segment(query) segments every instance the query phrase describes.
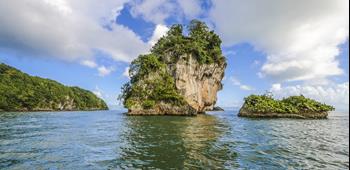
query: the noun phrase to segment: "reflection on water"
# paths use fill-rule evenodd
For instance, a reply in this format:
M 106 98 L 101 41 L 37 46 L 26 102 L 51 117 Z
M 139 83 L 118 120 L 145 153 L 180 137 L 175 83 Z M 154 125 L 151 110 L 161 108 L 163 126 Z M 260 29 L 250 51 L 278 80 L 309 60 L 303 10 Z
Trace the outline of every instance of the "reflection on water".
M 185 122 L 189 125 L 186 126 L 182 132 L 182 138 L 184 141 L 184 145 L 187 151 L 188 159 L 186 159 L 184 163 L 185 167 L 191 167 L 202 168 L 206 167 L 212 169 L 221 169 L 225 167 L 231 167 L 231 168 L 236 166 L 234 163 L 236 152 L 231 152 L 227 145 L 220 143 L 219 139 L 223 136 L 224 133 L 228 131 L 228 126 L 222 122 L 219 121 L 215 116 L 207 115 L 201 115 L 194 119 L 189 119 Z
M 228 154 L 229 150 L 221 146 L 216 146 L 215 143 L 222 134 L 225 127 L 225 125 L 221 125 L 214 116 L 206 115 L 201 115 L 196 117 L 164 117 L 160 116 L 148 117 L 127 117 L 125 120 L 127 128 L 121 136 L 124 140 L 126 142 L 122 148 L 122 151 L 120 159 L 115 161 L 113 168 L 117 167 L 122 168 L 140 168 L 144 167 L 165 169 L 170 167 L 179 168 L 205 168 L 223 168 L 226 161 L 228 165 L 234 158 L 232 154 Z
M 196 117 L 129 117 L 115 111 L 103 111 L 99 112 L 71 112 L 49 113 L 0 113 L 0 169 L 138 169 L 167 169 L 171 168 L 180 169 L 349 169 L 349 116 L 332 116 L 327 120 L 318 120 L 266 119 L 265 120 L 238 118 L 235 112 L 220 112 L 207 115 L 200 115 Z

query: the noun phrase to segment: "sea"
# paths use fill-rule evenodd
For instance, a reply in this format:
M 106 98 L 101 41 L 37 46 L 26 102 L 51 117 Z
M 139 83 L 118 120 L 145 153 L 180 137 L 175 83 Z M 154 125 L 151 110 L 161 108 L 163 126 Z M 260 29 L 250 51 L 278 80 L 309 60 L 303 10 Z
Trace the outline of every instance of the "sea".
M 84 170 L 107 169 L 258 169 L 274 170 L 285 169 L 327 169 L 331 170 L 344 169 L 349 169 L 349 113 L 332 113 L 326 120 L 268 119 L 237 118 L 237 111 L 212 112 L 194 117 L 160 116 L 126 116 L 123 110 L 119 111 L 67 112 L 4 113 L 0 113 L 0 169 L 80 169 Z

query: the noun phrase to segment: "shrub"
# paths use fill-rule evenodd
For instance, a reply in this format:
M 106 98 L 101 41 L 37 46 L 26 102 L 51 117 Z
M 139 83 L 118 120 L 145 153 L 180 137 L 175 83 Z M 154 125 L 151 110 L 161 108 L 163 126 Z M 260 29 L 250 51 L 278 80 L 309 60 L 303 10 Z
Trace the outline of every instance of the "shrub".
M 276 100 L 272 97 L 267 95 L 250 95 L 243 100 L 245 100 L 244 107 L 248 110 L 252 112 L 261 113 L 296 113 L 319 112 L 324 112 L 333 111 L 335 108 L 332 106 L 327 105 L 305 97 L 301 95 L 302 96 L 293 96 L 280 100 Z
M 183 26 L 177 24 L 172 26 L 168 32 L 166 36 L 162 37 L 152 48 L 151 52 L 161 57 L 169 53 L 173 54 L 174 59 L 178 59 L 181 55 L 186 54 L 191 54 L 195 56 L 197 60 L 200 64 L 211 64 L 215 62 L 225 62 L 225 58 L 222 56 L 221 45 L 222 42 L 219 36 L 209 29 L 205 23 L 197 20 L 192 20 L 189 26 L 188 25 L 189 36 L 183 36 Z
M 155 105 L 156 104 L 154 100 L 145 100 L 142 105 L 144 109 L 150 109 L 154 107 Z

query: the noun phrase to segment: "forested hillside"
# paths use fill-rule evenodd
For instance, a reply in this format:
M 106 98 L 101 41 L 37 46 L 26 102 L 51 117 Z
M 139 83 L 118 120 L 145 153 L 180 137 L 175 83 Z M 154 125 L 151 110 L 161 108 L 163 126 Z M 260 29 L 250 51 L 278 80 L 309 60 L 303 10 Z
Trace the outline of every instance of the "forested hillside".
M 31 76 L 5 64 L 0 64 L 0 111 L 51 111 L 74 110 L 104 110 L 108 109 L 106 103 L 91 92 L 77 87 L 67 87 L 55 81 L 38 77 Z

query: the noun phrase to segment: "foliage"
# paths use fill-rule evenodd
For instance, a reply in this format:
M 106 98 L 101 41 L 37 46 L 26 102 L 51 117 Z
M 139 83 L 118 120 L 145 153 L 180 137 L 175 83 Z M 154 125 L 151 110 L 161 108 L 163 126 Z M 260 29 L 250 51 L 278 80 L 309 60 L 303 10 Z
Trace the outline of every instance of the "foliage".
M 316 112 L 326 112 L 335 110 L 335 108 L 334 107 L 329 105 L 323 104 L 314 100 L 307 98 L 301 95 L 302 96 L 293 96 L 283 99 L 281 102 L 295 107 L 298 111 L 303 112 L 309 112 L 307 111 Z
M 183 99 L 177 92 L 175 88 L 175 83 L 173 78 L 167 73 L 165 64 L 160 62 L 155 55 L 149 54 L 151 55 L 142 55 L 131 63 L 130 70 L 131 79 L 129 83 L 125 84 L 122 88 L 122 92 L 119 99 L 124 101 L 124 106 L 127 108 L 131 108 L 137 106 L 141 107 L 144 109 L 150 109 L 154 107 L 156 103 L 161 102 L 167 102 L 172 104 L 177 105 L 183 104 Z
M 154 107 L 156 103 L 155 102 L 154 100 L 145 100 L 143 103 L 142 107 L 146 109 L 150 109 Z
M 258 113 L 298 113 L 321 112 L 326 112 L 334 110 L 334 107 L 324 104 L 323 104 L 312 99 L 307 98 L 301 95 L 302 96 L 293 96 L 279 100 L 274 99 L 272 96 L 268 95 L 251 95 L 247 97 L 246 96 L 244 106 L 248 111 Z
M 140 78 L 144 77 L 144 76 L 161 69 L 163 69 L 165 68 L 165 64 L 161 62 L 160 62 L 158 57 L 152 54 L 148 54 L 150 55 L 141 55 L 131 63 L 129 73 L 130 73 L 130 77 L 132 77 L 131 82 L 137 82 Z
M 47 79 L 31 76 L 5 64 L 0 64 L 0 111 L 28 111 L 51 110 L 63 110 L 69 107 L 68 103 L 72 101 L 73 103 L 73 110 L 105 109 L 107 109 L 107 105 L 100 99 L 90 92 L 77 87 L 67 87 L 55 81 Z
M 168 32 L 166 36 L 162 37 L 155 45 L 152 49 L 151 52 L 161 57 L 161 61 L 166 54 L 171 54 L 176 61 L 179 57 L 184 54 L 190 54 L 194 55 L 200 64 L 211 64 L 215 62 L 225 62 L 225 58 L 222 56 L 221 45 L 222 42 L 219 36 L 212 31 L 211 32 L 205 23 L 197 20 L 192 20 L 188 27 L 189 35 L 184 37 L 183 32 L 183 26 L 178 24 L 172 26 Z
M 166 36 L 162 37 L 153 47 L 151 50 L 151 54 L 141 55 L 131 63 L 129 73 L 131 80 L 122 87 L 122 91 L 118 98 L 123 101 L 125 107 L 129 109 L 133 108 L 152 109 L 158 103 L 164 102 L 176 105 L 184 105 L 184 99 L 176 90 L 174 78 L 167 72 L 167 64 L 172 64 L 185 54 L 190 54 L 195 57 L 200 64 L 211 64 L 216 62 L 221 63 L 226 62 L 221 50 L 221 41 L 218 35 L 217 35 L 206 26 L 206 24 L 197 20 L 193 20 L 188 27 L 189 34 L 187 37 L 183 33 L 183 26 L 178 24 L 173 25 L 168 32 Z M 170 62 L 167 57 L 171 56 Z

